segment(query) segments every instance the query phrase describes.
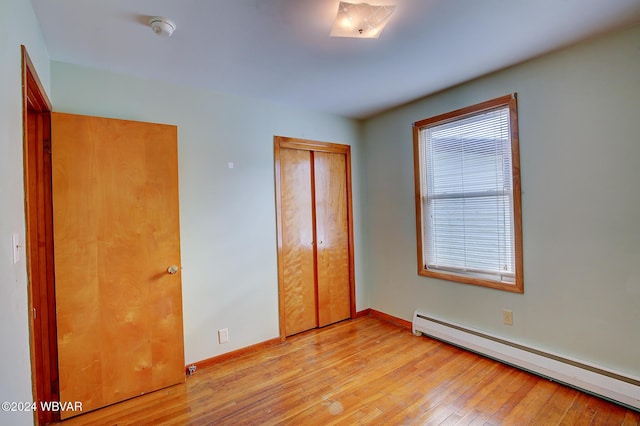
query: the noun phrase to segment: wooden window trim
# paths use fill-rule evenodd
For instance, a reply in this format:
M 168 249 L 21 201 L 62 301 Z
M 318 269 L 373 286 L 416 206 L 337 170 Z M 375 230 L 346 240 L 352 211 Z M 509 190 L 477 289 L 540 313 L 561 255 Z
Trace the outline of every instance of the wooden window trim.
M 524 294 L 523 275 L 522 211 L 521 202 L 520 164 L 517 109 L 517 97 L 514 93 L 415 122 L 413 126 L 414 160 L 414 174 L 416 221 L 417 255 L 418 275 L 512 292 Z M 421 189 L 420 174 L 421 166 L 420 157 L 419 134 L 421 128 L 436 124 L 442 124 L 454 121 L 489 110 L 495 109 L 508 106 L 510 113 L 510 124 L 512 160 L 513 198 L 513 208 L 515 255 L 515 283 L 511 284 L 485 279 L 438 271 L 429 270 L 423 262 L 423 210 L 421 198 Z

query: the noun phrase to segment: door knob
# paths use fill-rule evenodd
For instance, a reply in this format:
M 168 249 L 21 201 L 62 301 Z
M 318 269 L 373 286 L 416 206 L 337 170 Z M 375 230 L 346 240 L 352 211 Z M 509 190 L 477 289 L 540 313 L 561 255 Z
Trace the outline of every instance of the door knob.
M 167 272 L 172 275 L 177 273 L 179 269 L 180 268 L 176 265 L 172 265 L 167 268 Z

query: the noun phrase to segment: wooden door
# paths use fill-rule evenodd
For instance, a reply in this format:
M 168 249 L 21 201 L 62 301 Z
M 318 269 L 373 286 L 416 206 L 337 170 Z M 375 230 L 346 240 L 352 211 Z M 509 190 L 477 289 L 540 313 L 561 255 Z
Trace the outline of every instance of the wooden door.
M 58 334 L 60 401 L 81 401 L 85 412 L 184 381 L 184 362 L 180 271 L 169 275 L 168 266 L 180 264 L 177 156 L 177 130 L 174 126 L 54 113 L 52 117 L 52 167 L 56 309 Z M 61 417 L 66 418 L 79 413 L 64 411 Z
M 311 155 L 311 151 L 288 149 L 281 149 L 280 155 L 282 202 L 282 248 L 281 259 L 283 270 L 283 277 L 285 332 L 287 336 L 317 327 L 317 302 L 315 280 L 315 265 L 314 230 Z
M 350 146 L 319 142 L 275 137 L 277 226 L 278 230 L 278 259 L 281 336 L 284 337 L 314 328 L 334 323 L 355 316 L 355 292 L 354 288 L 350 158 Z
M 323 326 L 343 320 L 350 317 L 350 296 L 348 205 L 347 198 L 346 155 L 337 153 L 319 152 L 314 152 L 315 223 L 316 229 L 317 255 L 318 326 Z

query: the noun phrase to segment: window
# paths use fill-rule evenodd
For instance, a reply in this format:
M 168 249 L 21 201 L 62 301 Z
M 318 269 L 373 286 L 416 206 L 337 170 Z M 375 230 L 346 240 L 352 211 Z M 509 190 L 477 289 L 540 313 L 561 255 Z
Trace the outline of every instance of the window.
M 522 264 L 521 209 L 517 111 L 516 93 L 414 123 L 414 148 L 418 260 L 418 271 L 420 275 L 522 293 L 523 289 Z

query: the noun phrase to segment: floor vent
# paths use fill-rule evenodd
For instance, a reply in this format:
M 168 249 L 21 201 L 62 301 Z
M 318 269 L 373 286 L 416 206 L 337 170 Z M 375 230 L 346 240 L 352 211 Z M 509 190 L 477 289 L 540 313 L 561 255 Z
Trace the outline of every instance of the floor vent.
M 640 409 L 640 379 L 631 377 L 565 357 L 513 342 L 459 325 L 439 320 L 416 311 L 413 318 L 412 330 L 415 335 L 420 335 L 424 334 L 480 354 L 597 395 L 637 410 Z

